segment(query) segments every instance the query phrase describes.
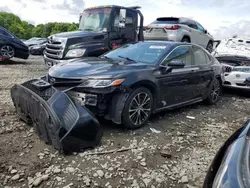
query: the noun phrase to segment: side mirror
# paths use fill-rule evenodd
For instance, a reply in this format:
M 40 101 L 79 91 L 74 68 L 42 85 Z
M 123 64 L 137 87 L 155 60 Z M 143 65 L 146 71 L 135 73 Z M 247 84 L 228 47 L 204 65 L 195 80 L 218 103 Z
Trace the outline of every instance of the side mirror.
M 204 30 L 204 33 L 207 34 L 208 33 L 207 30 Z
M 82 14 L 83 13 L 80 13 L 79 18 L 79 24 L 81 22 Z
M 177 68 L 182 68 L 186 65 L 185 64 L 182 60 L 173 60 L 167 65 L 170 67 L 174 69 Z
M 125 28 L 126 18 L 126 9 L 120 9 L 119 20 L 119 27 L 121 28 Z

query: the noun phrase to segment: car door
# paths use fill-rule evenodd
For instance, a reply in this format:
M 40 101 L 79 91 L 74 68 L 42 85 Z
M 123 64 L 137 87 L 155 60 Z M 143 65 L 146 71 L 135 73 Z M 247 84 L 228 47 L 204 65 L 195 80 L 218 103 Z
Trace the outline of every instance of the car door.
M 176 69 L 174 69 L 169 73 L 164 73 L 164 71 L 157 77 L 160 89 L 160 102 L 165 106 L 173 106 L 187 101 L 190 97 L 191 96 L 187 96 L 187 93 L 191 93 L 192 88 L 189 86 L 190 82 L 192 79 L 191 73 L 196 69 L 192 67 L 193 57 L 192 46 L 190 45 L 181 45 L 176 48 L 168 55 L 167 55 L 163 61 L 160 66 L 167 67 L 168 63 L 169 63 L 173 60 L 180 60 L 184 62 L 185 63 L 185 67 Z
M 136 34 L 137 26 L 137 17 L 133 11 L 127 9 L 126 11 L 126 15 L 125 28 L 121 28 L 119 27 L 119 23 L 120 9 L 117 9 L 114 13 L 111 27 L 111 31 L 109 35 L 110 39 L 110 48 L 114 49 L 120 46 L 130 42 L 134 42 L 136 40 L 137 32 Z
M 209 40 L 209 38 L 206 33 L 206 31 L 203 27 L 202 25 L 197 22 L 196 22 L 199 34 L 198 37 L 198 41 L 197 45 L 198 44 L 204 48 L 206 48 L 208 44 Z
M 198 98 L 202 97 L 208 92 L 209 86 L 214 77 L 214 72 L 211 64 L 212 62 L 212 60 L 210 56 L 202 48 L 195 45 L 193 45 L 194 63 L 195 64 L 194 67 L 198 68 L 192 73 L 193 75 L 193 79 L 194 79 L 192 84 L 194 85 L 194 90 L 193 90 L 191 95 L 195 96 L 194 97 L 194 98 Z
M 190 29 L 191 37 L 191 42 L 197 44 L 199 44 L 200 36 L 200 31 L 199 33 L 198 28 L 196 24 L 193 20 L 187 20 L 187 23 Z

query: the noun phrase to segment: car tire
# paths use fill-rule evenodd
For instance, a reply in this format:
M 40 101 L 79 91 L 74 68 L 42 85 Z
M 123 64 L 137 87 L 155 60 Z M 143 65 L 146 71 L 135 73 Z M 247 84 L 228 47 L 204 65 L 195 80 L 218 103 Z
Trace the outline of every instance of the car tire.
M 180 41 L 186 43 L 190 43 L 190 39 L 187 37 L 185 37 Z
M 0 47 L 0 55 L 4 57 L 5 59 L 9 59 L 14 57 L 15 55 L 15 50 L 12 46 L 8 45 L 4 45 Z
M 222 88 L 220 80 L 216 78 L 212 83 L 210 87 L 209 93 L 207 98 L 206 101 L 208 104 L 212 105 L 217 103 L 219 99 L 219 97 L 221 93 Z
M 132 91 L 125 103 L 125 104 L 122 115 L 123 124 L 126 128 L 131 129 L 136 129 L 141 127 L 145 125 L 150 117 L 152 112 L 153 106 L 153 98 L 152 94 L 148 89 L 144 87 L 140 87 Z
M 209 53 L 212 53 L 213 49 L 213 43 L 210 41 L 207 46 L 206 49 Z

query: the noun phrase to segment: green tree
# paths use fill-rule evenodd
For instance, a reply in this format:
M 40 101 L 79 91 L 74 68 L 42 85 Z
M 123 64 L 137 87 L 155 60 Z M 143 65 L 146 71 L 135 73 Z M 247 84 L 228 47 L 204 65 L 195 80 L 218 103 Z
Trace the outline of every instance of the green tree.
M 17 16 L 11 13 L 4 12 L 0 12 L 0 26 L 1 26 L 5 28 L 18 37 L 24 39 L 28 39 L 32 37 L 43 37 L 45 38 L 53 34 L 59 33 L 63 32 L 74 31 L 78 29 L 78 24 L 74 23 L 73 23 L 51 22 L 46 24 L 40 24 L 36 26 L 32 25 L 25 21 L 23 21 Z

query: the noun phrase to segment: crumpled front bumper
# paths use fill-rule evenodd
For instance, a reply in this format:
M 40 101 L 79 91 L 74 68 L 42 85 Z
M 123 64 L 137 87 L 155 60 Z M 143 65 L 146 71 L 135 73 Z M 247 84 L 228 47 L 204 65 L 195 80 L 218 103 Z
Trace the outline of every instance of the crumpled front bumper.
M 88 109 L 75 103 L 62 91 L 58 90 L 49 84 L 42 80 L 34 79 L 19 85 L 15 85 L 11 90 L 11 96 L 20 119 L 29 124 L 33 124 L 36 131 L 40 138 L 48 144 L 52 144 L 56 149 L 63 153 L 69 153 L 74 151 L 78 151 L 98 145 L 102 137 L 103 132 L 98 121 Z

